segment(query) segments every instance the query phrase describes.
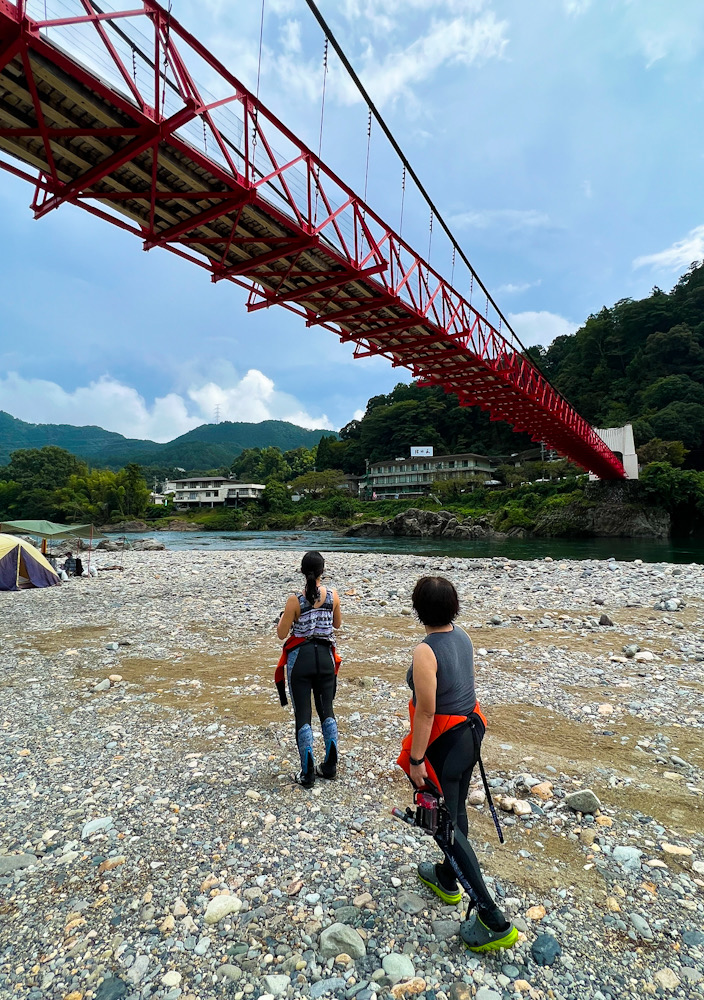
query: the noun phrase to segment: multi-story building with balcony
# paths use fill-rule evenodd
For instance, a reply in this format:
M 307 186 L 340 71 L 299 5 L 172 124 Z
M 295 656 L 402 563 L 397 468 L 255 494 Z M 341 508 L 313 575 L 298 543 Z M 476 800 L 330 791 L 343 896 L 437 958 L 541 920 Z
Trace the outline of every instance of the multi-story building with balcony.
M 371 463 L 366 476 L 359 485 L 368 498 L 377 497 L 420 495 L 430 492 L 434 481 L 441 480 L 476 482 L 477 477 L 489 481 L 492 476 L 492 464 L 486 456 L 470 453 L 457 454 L 389 460 Z
M 178 508 L 201 507 L 213 507 L 217 505 L 234 506 L 240 500 L 258 499 L 266 487 L 262 484 L 248 484 L 230 480 L 224 477 L 194 477 L 194 478 L 169 481 L 164 485 L 164 494 L 174 494 L 174 503 Z

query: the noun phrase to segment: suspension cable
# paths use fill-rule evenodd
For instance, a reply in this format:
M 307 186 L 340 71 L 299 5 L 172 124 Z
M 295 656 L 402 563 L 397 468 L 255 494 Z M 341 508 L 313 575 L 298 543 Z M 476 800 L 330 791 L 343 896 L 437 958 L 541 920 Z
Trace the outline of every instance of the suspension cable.
M 369 110 L 367 128 L 367 141 L 366 160 L 365 171 L 364 194 L 364 198 L 365 204 L 367 199 L 368 181 L 370 154 L 370 149 L 372 126 L 372 112 L 370 108 Z
M 256 169 L 255 165 L 258 131 L 258 106 L 260 87 L 263 44 L 263 34 L 265 11 L 265 0 L 262 0 L 261 8 L 259 40 L 256 91 L 257 105 L 254 110 L 253 119 L 252 152 L 252 167 L 253 177 Z
M 321 102 L 318 155 L 318 163 L 315 170 L 316 182 L 313 221 L 314 227 L 317 223 L 317 217 L 320 183 L 320 163 L 322 151 L 322 146 L 324 126 L 324 119 L 327 73 L 328 75 L 328 61 L 329 41 L 326 36 L 324 42 L 323 65 L 323 78 Z
M 402 185 L 401 204 L 400 215 L 399 236 L 402 238 L 404 211 L 405 201 L 406 183 L 406 168 L 404 163 L 402 174 Z
M 475 271 L 472 265 L 441 214 L 383 118 L 317 6 L 314 0 L 306 0 L 307 5 L 344 66 L 383 132 L 403 164 L 405 169 L 414 182 L 461 259 L 488 298 L 505 327 L 510 331 L 523 353 L 528 354 L 527 349 L 523 344 Z M 535 360 L 531 358 L 533 364 L 550 384 L 548 380 Z
M 163 76 L 164 82 L 162 90 L 162 104 L 161 115 L 163 120 L 165 111 L 166 89 L 166 83 L 168 67 L 168 51 L 170 36 L 170 28 L 172 4 L 172 0 L 169 0 L 166 23 L 166 27 L 164 45 L 164 61 Z M 158 93 L 156 96 L 157 109 L 158 107 Z

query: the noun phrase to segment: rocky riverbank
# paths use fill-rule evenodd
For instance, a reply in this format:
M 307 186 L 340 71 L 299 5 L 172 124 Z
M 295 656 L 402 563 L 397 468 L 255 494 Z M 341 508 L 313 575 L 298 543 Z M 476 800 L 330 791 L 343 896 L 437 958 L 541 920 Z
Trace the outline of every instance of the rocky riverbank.
M 386 520 L 380 519 L 355 524 L 345 531 L 347 537 L 442 537 L 461 540 L 478 539 L 503 539 L 509 537 L 610 537 L 667 539 L 670 532 L 670 517 L 665 511 L 633 504 L 603 503 L 596 505 L 575 503 L 540 511 L 536 516 L 532 529 L 516 526 L 505 532 L 496 530 L 494 524 L 495 516 L 466 517 L 442 510 L 438 512 L 412 508 Z
M 0 996 L 81 1000 L 140 998 L 374 997 L 424 995 L 432 1000 L 564 1000 L 704 996 L 704 638 L 704 582 L 700 567 L 634 563 L 473 560 L 337 553 L 328 559 L 330 577 L 341 593 L 345 618 L 340 644 L 344 659 L 337 698 L 342 756 L 339 780 L 307 792 L 290 783 L 296 756 L 289 714 L 279 706 L 271 678 L 278 651 L 273 622 L 297 576 L 294 552 L 125 552 L 122 571 L 106 569 L 93 579 L 74 579 L 60 588 L 0 595 L 3 653 L 0 663 L 0 795 Z M 481 703 L 491 722 L 483 756 L 503 815 L 506 843 L 499 846 L 479 787 L 472 792 L 471 836 L 502 905 L 522 931 L 511 952 L 475 957 L 459 946 L 460 909 L 444 906 L 414 879 L 415 863 L 435 855 L 432 843 L 390 818 L 390 807 L 409 802 L 407 785 L 393 764 L 407 723 L 405 672 L 419 629 L 409 611 L 409 593 L 419 574 L 442 571 L 456 582 L 462 601 L 461 621 L 474 640 Z

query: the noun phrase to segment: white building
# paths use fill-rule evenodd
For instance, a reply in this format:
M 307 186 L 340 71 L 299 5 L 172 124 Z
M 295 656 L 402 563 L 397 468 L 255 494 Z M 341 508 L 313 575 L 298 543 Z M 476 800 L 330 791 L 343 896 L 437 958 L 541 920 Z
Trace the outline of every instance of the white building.
M 165 494 L 173 493 L 175 506 L 183 508 L 194 507 L 235 506 L 240 499 L 259 499 L 266 487 L 262 484 L 248 484 L 232 481 L 224 477 L 195 477 L 168 481 L 164 487 Z

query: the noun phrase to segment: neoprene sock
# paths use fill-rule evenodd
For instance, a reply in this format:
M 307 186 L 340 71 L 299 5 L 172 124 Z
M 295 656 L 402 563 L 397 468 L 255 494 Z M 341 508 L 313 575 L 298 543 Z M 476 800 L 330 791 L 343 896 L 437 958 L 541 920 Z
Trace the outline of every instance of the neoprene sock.
M 328 773 L 335 773 L 337 762 L 337 752 L 338 730 L 336 719 L 333 717 L 327 717 L 322 724 L 322 730 L 325 746 L 325 762 L 323 766 L 323 770 Z
M 452 869 L 449 874 L 445 869 L 444 864 L 435 864 L 435 872 L 441 887 L 449 892 L 455 892 L 458 888 L 458 883 L 454 872 Z
M 307 771 L 310 765 L 312 771 L 313 745 L 313 734 L 311 726 L 307 724 L 300 728 L 297 734 L 297 742 L 301 763 L 301 768 L 303 772 Z
M 506 930 L 510 926 L 503 913 L 497 906 L 490 910 L 480 909 L 478 911 L 479 919 L 491 930 L 497 933 Z

